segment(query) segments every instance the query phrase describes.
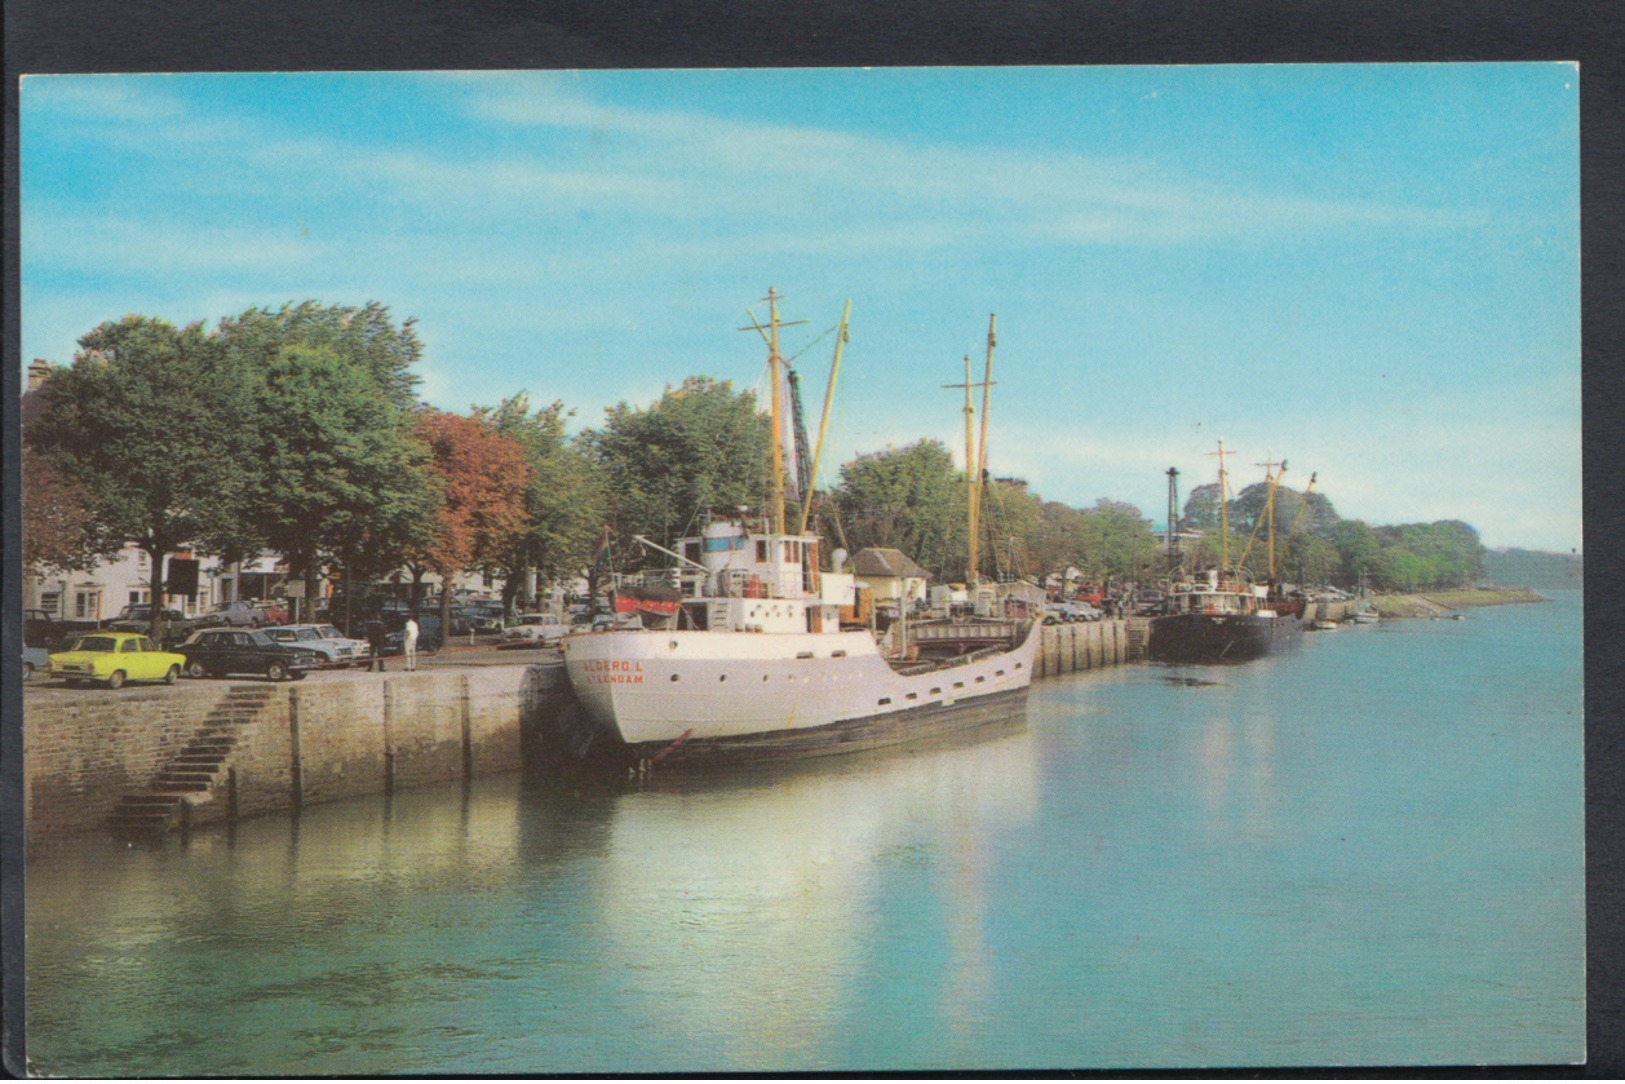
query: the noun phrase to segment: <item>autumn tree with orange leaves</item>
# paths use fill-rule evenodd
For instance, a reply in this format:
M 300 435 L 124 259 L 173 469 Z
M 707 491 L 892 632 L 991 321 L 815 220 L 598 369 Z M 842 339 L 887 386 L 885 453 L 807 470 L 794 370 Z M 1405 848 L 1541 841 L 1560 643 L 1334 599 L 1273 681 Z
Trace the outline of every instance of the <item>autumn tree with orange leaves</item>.
M 503 435 L 481 419 L 427 409 L 419 417 L 415 434 L 430 451 L 429 472 L 438 484 L 441 499 L 436 514 L 432 540 L 412 556 L 441 578 L 440 616 L 443 635 L 450 630 L 451 580 L 457 573 L 493 563 L 514 547 L 516 538 L 528 529 L 524 498 L 532 472 L 519 441 Z

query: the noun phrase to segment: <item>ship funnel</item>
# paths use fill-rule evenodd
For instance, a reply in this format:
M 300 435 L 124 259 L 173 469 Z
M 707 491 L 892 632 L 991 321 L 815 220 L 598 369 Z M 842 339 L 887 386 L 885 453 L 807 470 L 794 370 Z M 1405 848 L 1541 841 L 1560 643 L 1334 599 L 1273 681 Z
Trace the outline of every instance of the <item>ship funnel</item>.
M 841 572 L 845 565 L 848 557 L 848 553 L 846 549 L 838 547 L 831 552 L 832 571 L 837 572 Z

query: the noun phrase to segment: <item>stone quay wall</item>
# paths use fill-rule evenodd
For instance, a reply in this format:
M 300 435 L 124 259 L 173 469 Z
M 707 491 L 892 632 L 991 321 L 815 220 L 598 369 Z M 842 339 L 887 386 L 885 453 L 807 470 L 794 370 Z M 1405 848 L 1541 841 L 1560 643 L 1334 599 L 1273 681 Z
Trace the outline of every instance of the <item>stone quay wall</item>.
M 1041 678 L 1121 664 L 1136 657 L 1125 620 L 1117 619 L 1093 622 L 1049 625 L 1043 627 L 1034 677 Z
M 538 720 L 559 710 L 569 695 L 560 666 L 521 665 L 430 668 L 413 672 L 331 674 L 291 683 L 209 681 L 119 690 L 38 690 L 25 697 L 23 786 L 26 829 L 30 848 L 48 839 L 107 827 L 122 798 L 149 790 L 157 777 L 199 735 L 230 735 L 235 741 L 206 788 L 187 796 L 187 820 L 195 825 L 300 808 L 309 804 L 394 791 L 398 787 L 475 778 L 521 768 L 524 736 L 536 730 Z

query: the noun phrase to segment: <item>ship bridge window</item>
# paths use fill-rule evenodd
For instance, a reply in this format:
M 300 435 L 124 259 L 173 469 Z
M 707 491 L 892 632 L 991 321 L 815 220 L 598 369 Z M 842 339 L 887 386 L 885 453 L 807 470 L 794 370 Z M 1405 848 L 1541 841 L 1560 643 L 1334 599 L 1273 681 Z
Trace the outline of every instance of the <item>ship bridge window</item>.
M 845 649 L 838 649 L 831 652 L 831 658 L 839 658 L 844 657 L 848 654 Z
M 810 659 L 814 658 L 814 653 L 811 651 L 807 651 L 803 652 L 798 652 L 796 658 L 799 659 Z
M 756 542 L 756 562 L 766 564 L 768 560 L 768 544 L 766 540 L 758 539 Z
M 891 704 L 891 698 L 887 697 L 885 698 L 880 698 L 877 702 L 878 706 L 883 706 Z

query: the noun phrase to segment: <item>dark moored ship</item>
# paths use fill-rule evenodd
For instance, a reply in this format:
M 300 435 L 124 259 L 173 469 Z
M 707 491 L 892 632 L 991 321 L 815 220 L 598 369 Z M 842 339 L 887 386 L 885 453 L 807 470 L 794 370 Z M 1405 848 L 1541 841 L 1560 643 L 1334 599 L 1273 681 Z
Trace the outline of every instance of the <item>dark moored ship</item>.
M 1241 579 L 1222 579 L 1218 569 L 1212 569 L 1191 580 L 1173 583 L 1164 614 L 1152 618 L 1147 651 L 1151 660 L 1180 663 L 1211 663 L 1249 660 L 1301 641 L 1303 626 L 1301 617 L 1269 608 L 1266 588 Z
M 1168 550 L 1171 573 L 1166 599 L 1150 623 L 1146 652 L 1151 660 L 1178 663 L 1219 663 L 1252 659 L 1300 642 L 1303 630 L 1303 600 L 1283 595 L 1274 574 L 1274 498 L 1285 464 L 1277 474 L 1272 463 L 1266 479 L 1270 488 L 1265 510 L 1271 571 L 1268 584 L 1255 584 L 1239 565 L 1230 563 L 1228 549 L 1227 475 L 1224 466 L 1225 449 L 1221 441 L 1218 449 L 1221 532 L 1225 551 L 1222 565 L 1189 577 L 1180 567 L 1177 544 L 1177 470 L 1170 468 Z

